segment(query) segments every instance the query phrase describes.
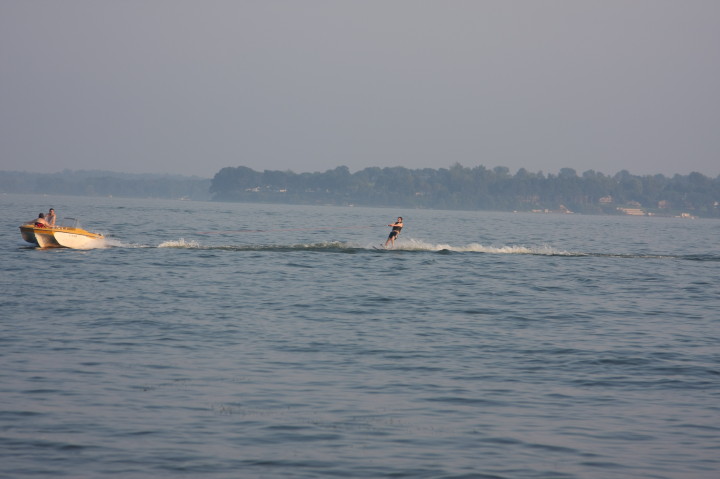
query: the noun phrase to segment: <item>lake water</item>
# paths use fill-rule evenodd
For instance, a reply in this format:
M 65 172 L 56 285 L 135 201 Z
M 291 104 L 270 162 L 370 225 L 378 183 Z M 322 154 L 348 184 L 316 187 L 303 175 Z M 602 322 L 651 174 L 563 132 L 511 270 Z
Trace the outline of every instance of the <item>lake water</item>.
M 246 478 L 716 478 L 720 463 L 720 222 L 711 220 L 296 206 L 127 199 L 3 195 L 0 253 L 2 296 L 0 315 L 0 477 Z M 53 206 L 60 217 L 79 217 L 87 229 L 107 234 L 106 247 L 89 250 L 39 250 L 22 243 L 17 226 Z M 406 224 L 394 251 L 377 250 L 397 216 L 403 216 Z

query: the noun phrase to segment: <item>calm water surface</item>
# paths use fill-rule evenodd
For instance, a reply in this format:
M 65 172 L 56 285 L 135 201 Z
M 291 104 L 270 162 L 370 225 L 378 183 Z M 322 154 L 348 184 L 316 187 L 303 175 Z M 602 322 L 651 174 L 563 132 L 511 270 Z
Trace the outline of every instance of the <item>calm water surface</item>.
M 0 341 L 0 477 L 41 477 L 382 478 L 716 478 L 720 465 L 720 222 L 704 220 L 263 205 L 126 199 L 2 195 Z M 105 247 L 86 251 L 33 249 L 21 241 L 17 225 L 54 206 L 60 217 L 80 217 L 87 229 L 108 235 Z M 406 224 L 395 251 L 376 250 L 399 214 Z

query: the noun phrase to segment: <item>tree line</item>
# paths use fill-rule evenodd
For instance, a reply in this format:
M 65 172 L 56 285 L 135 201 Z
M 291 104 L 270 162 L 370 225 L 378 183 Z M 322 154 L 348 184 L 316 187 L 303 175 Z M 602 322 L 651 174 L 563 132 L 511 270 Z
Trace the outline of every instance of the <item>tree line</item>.
M 295 173 L 291 171 L 256 171 L 243 166 L 222 168 L 212 179 L 174 175 L 142 175 L 95 171 L 71 171 L 49 174 L 0 171 L 0 193 L 55 194 L 59 195 L 157 198 L 301 204 L 321 204 L 421 208 L 510 211 L 569 211 L 588 214 L 622 214 L 631 210 L 649 214 L 674 216 L 685 213 L 693 216 L 720 218 L 720 177 L 710 178 L 698 173 L 668 177 L 661 175 L 637 176 L 624 170 L 612 176 L 589 170 L 579 175 L 572 168 L 563 168 L 556 174 L 533 173 L 522 168 L 513 174 L 505 167 L 487 168 L 483 166 L 468 168 L 457 163 L 449 168 L 431 169 L 384 168 L 372 167 L 352 173 L 344 165 L 321 173 Z
M 214 200 L 223 201 L 380 206 L 449 209 L 511 211 L 558 211 L 591 214 L 621 214 L 637 210 L 644 214 L 675 215 L 683 213 L 704 217 L 720 217 L 720 177 L 710 178 L 698 173 L 668 177 L 660 174 L 643 176 L 633 175 L 625 170 L 611 176 L 590 169 L 580 175 L 572 168 L 563 168 L 556 174 L 532 173 L 523 168 L 512 174 L 507 167 L 487 168 L 483 166 L 469 168 L 457 163 L 449 168 L 431 169 L 384 168 L 372 167 L 351 173 L 345 165 L 324 172 L 304 173 L 265 170 L 261 172 L 243 166 L 222 168 L 211 181 L 210 192 Z

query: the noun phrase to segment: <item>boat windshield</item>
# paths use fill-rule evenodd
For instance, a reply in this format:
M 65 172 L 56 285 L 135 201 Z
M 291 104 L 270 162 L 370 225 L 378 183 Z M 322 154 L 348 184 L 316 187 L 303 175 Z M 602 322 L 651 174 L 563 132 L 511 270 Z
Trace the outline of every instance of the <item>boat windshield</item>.
M 80 229 L 82 228 L 79 219 L 67 217 L 62 219 L 59 225 L 60 227 L 69 228 L 75 228 Z

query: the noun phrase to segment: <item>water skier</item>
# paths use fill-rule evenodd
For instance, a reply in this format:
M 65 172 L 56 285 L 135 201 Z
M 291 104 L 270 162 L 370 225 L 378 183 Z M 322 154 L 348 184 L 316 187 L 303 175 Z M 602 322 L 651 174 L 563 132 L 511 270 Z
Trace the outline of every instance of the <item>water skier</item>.
M 403 221 L 402 217 L 398 217 L 397 221 L 393 224 L 387 225 L 393 228 L 392 229 L 384 246 L 386 249 L 389 242 L 394 248 L 395 241 L 399 235 L 403 227 Z

